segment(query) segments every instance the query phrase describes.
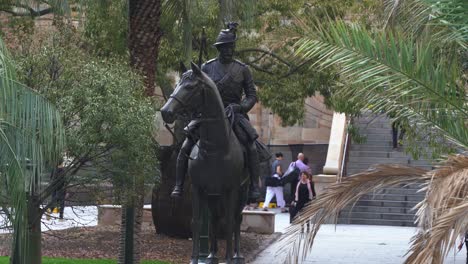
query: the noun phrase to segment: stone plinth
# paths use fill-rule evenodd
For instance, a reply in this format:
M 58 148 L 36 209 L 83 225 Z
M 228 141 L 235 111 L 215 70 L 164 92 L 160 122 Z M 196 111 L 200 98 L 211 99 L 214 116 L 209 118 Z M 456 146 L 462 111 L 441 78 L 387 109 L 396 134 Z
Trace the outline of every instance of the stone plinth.
M 121 205 L 99 205 L 98 208 L 98 225 L 100 226 L 121 225 Z M 143 221 L 142 223 L 143 227 L 154 227 L 152 216 L 151 207 L 150 205 L 145 205 L 143 213 Z
M 251 232 L 265 234 L 270 234 L 274 233 L 275 227 L 275 213 L 268 211 L 249 211 L 245 210 L 242 212 L 243 218 L 241 226 L 241 231 L 247 232 Z
M 313 179 L 317 196 L 320 196 L 325 188 L 334 183 L 337 181 L 337 175 L 332 175 L 321 174 L 317 175 L 313 175 Z

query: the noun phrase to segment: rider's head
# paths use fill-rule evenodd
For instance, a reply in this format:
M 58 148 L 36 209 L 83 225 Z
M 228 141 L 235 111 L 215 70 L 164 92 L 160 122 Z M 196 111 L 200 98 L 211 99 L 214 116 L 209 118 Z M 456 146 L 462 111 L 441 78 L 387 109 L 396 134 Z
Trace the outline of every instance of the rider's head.
M 234 22 L 235 23 L 229 23 L 228 25 L 228 29 L 222 29 L 217 38 L 215 43 L 213 45 L 218 49 L 219 53 L 219 59 L 221 63 L 230 63 L 233 59 L 235 49 L 236 33 L 236 28 L 238 24 Z

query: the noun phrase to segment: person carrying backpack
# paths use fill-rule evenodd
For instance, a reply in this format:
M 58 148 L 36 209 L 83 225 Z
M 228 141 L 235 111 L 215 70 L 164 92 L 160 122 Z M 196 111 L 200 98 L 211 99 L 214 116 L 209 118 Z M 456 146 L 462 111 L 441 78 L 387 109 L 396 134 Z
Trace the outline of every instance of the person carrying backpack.
M 272 169 L 271 176 L 265 179 L 265 184 L 267 187 L 266 191 L 266 195 L 263 207 L 263 211 L 268 211 L 268 207 L 271 200 L 276 195 L 277 205 L 281 208 L 281 212 L 287 212 L 287 209 L 285 208 L 285 204 L 283 192 L 283 187 L 280 180 L 283 174 L 281 167 L 281 162 L 283 159 L 283 153 L 279 152 L 275 154 L 276 158 L 272 165 Z

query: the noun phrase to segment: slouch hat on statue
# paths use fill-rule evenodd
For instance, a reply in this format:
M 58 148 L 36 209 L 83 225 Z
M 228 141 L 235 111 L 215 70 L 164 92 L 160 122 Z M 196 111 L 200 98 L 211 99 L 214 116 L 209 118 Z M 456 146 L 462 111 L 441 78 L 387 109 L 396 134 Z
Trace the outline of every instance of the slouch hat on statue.
M 227 24 L 227 29 L 225 29 L 221 30 L 217 37 L 216 42 L 212 45 L 214 46 L 223 45 L 221 44 L 231 43 L 235 42 L 237 38 L 236 36 L 236 32 L 238 24 L 237 22 L 231 22 Z

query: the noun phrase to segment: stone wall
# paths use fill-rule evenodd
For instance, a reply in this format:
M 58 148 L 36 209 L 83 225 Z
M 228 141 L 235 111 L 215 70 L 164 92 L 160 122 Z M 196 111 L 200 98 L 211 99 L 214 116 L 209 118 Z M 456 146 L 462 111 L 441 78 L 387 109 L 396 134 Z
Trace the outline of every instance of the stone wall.
M 333 111 L 327 109 L 323 103 L 323 98 L 319 95 L 305 99 L 306 113 L 303 123 L 292 126 L 283 127 L 281 124 L 281 119 L 269 109 L 264 107 L 259 102 L 249 113 L 249 117 L 253 125 L 257 131 L 262 142 L 268 145 L 285 145 L 308 144 L 328 144 L 330 133 Z M 172 144 L 172 136 L 164 127 L 159 113 L 156 119 L 158 130 L 157 138 L 161 145 L 168 145 Z

